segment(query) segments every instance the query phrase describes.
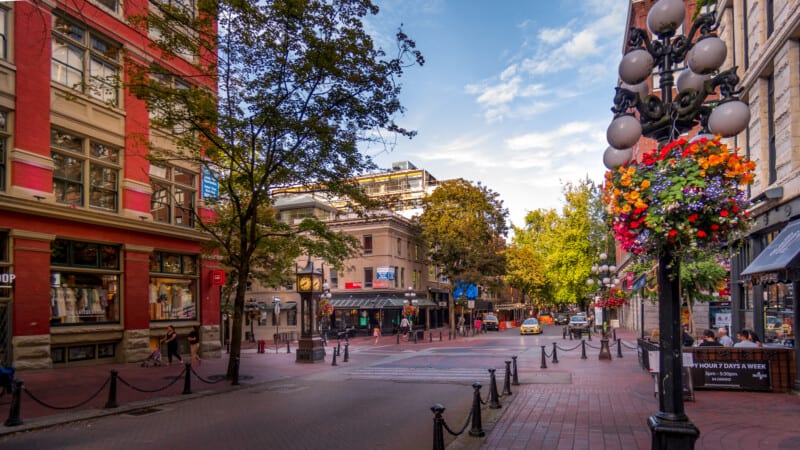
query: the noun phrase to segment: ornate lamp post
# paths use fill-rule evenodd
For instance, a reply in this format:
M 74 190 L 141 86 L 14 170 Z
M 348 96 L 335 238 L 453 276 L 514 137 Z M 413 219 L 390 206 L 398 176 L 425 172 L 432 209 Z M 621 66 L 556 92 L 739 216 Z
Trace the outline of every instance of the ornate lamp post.
M 418 299 L 417 301 L 416 296 L 417 295 L 414 291 L 412 286 L 409 286 L 406 291 L 404 295 L 407 298 L 403 301 L 404 305 L 409 305 L 409 304 L 415 307 L 415 311 L 418 303 Z
M 686 13 L 682 0 L 660 0 L 651 7 L 646 23 L 654 38 L 650 41 L 646 30 L 632 28 L 628 36 L 627 51 L 618 67 L 622 83 L 616 90 L 613 111 L 615 116 L 607 131 L 609 147 L 603 160 L 610 169 L 629 161 L 632 147 L 644 135 L 663 144 L 699 126 L 703 133 L 710 132 L 726 137 L 734 136 L 746 128 L 750 115 L 747 105 L 738 100 L 736 67 L 718 72 L 726 57 L 726 45 L 716 35 L 716 11 L 708 8 L 694 21 L 687 35 L 676 35 L 676 31 L 684 21 Z M 658 250 L 658 285 L 660 342 L 658 385 L 659 389 L 659 412 L 647 420 L 653 436 L 652 449 L 693 449 L 700 430 L 685 415 L 682 392 L 682 375 L 679 282 L 679 264 L 674 247 L 667 245 Z M 647 78 L 652 75 L 654 66 L 659 79 L 660 96 L 648 95 Z M 674 75 L 685 61 L 689 68 L 681 70 L 676 82 Z M 673 87 L 677 87 L 678 94 L 673 98 Z
M 598 279 L 591 278 L 587 279 L 587 284 L 591 286 L 596 283 L 600 292 L 611 287 L 616 285 L 620 281 L 616 278 L 611 278 L 616 272 L 616 266 L 607 264 L 608 255 L 604 253 L 599 254 L 600 264 L 594 264 L 591 269 L 592 272 Z M 599 360 L 612 360 L 609 344 L 608 333 L 608 315 L 605 303 L 602 308 L 602 329 L 601 348 L 599 356 Z
M 317 306 L 314 293 L 322 293 L 322 281 L 323 275 L 321 271 L 315 269 L 313 263 L 309 257 L 307 265 L 304 269 L 296 271 L 297 283 L 297 289 L 301 299 L 301 332 L 296 353 L 296 363 L 310 363 L 323 361 L 325 354 L 323 342 L 319 335 L 316 317 Z

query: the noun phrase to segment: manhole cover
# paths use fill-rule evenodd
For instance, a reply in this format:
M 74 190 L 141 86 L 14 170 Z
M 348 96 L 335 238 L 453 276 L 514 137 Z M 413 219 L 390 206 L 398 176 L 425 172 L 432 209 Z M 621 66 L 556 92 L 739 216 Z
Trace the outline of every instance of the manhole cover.
M 127 415 L 136 416 L 141 416 L 161 411 L 161 409 L 153 407 L 148 407 L 150 408 L 145 408 L 133 410 L 126 413 Z

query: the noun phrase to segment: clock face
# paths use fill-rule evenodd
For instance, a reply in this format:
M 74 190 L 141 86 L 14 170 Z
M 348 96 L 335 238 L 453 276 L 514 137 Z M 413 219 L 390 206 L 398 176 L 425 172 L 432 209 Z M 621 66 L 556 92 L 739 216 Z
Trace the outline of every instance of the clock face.
M 301 291 L 310 291 L 312 287 L 312 282 L 311 277 L 307 276 L 304 276 L 298 279 L 298 290 Z
M 314 276 L 312 286 L 313 284 L 313 290 L 316 291 L 321 291 L 322 289 L 322 282 L 321 278 L 317 277 L 315 277 Z

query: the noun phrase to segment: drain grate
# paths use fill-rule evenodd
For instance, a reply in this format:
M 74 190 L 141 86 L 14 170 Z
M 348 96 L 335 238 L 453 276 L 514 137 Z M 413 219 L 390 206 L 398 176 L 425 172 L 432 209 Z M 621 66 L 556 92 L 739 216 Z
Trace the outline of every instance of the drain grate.
M 147 407 L 149 408 L 144 408 L 133 410 L 130 411 L 126 413 L 127 415 L 136 416 L 141 416 L 158 412 L 162 411 L 163 410 L 158 408 L 152 407 Z

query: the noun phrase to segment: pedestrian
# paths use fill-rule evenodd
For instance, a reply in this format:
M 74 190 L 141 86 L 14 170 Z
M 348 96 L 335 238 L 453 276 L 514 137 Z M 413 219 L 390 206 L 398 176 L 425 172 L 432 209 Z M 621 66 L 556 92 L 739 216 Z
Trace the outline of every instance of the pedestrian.
M 167 344 L 168 360 L 166 366 L 169 366 L 172 362 L 173 355 L 175 356 L 180 363 L 184 363 L 178 351 L 178 336 L 173 326 L 169 324 L 165 337 L 159 342 Z
M 410 324 L 408 319 L 407 317 L 403 317 L 400 324 L 400 328 L 403 335 L 404 336 L 408 333 Z
M 465 319 L 463 315 L 464 314 L 460 315 L 458 320 L 457 327 L 459 333 L 462 337 L 464 335 L 464 331 Z
M 694 342 L 694 338 L 690 335 L 689 330 L 689 326 L 685 325 L 683 328 L 682 336 L 682 340 L 683 346 L 687 347 L 691 347 L 692 346 Z
M 726 326 L 722 325 L 717 329 L 718 337 L 718 341 L 722 346 L 727 347 L 733 347 L 734 345 L 733 339 L 729 335 Z
M 751 337 L 751 333 L 748 329 L 743 329 L 737 333 L 737 338 L 738 342 L 733 346 L 736 348 L 757 348 L 758 344 L 753 341 Z
M 702 340 L 699 344 L 700 347 L 721 347 L 722 345 L 716 339 L 714 332 L 709 329 L 705 329 L 702 334 Z
M 199 355 L 200 341 L 199 330 L 198 326 L 194 325 L 191 330 L 187 337 L 187 339 L 190 345 L 191 359 L 192 365 L 197 360 L 198 366 L 203 362 Z
M 378 344 L 380 336 L 380 328 L 381 327 L 377 326 L 373 329 L 373 335 L 375 338 L 374 345 Z
M 476 334 L 479 334 L 481 331 L 482 326 L 482 322 L 480 318 L 476 318 L 474 322 L 474 325 Z

